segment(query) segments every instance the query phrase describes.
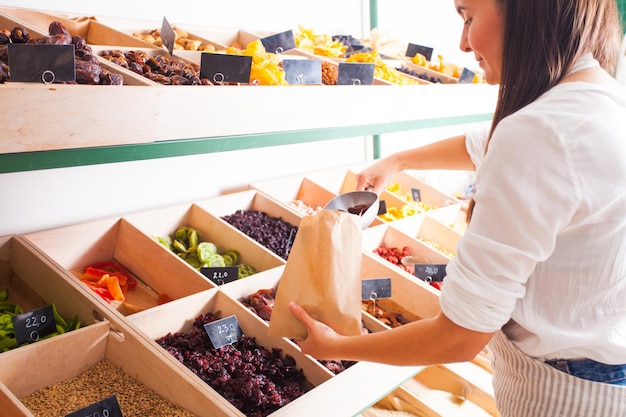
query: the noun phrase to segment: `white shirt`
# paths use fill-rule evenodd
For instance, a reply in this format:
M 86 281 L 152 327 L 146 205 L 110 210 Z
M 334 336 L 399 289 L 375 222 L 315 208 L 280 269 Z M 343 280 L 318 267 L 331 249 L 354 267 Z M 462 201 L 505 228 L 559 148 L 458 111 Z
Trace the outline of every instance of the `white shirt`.
M 457 248 L 457 256 L 449 263 L 440 301 L 443 313 L 458 325 L 477 331 L 490 332 L 503 328 L 520 349 L 531 356 L 542 358 L 588 358 L 611 364 L 626 364 L 626 90 L 577 81 L 556 86 L 532 103 L 499 123 L 485 153 L 487 133 L 466 135 L 466 147 L 477 168 L 475 207 L 472 220 Z

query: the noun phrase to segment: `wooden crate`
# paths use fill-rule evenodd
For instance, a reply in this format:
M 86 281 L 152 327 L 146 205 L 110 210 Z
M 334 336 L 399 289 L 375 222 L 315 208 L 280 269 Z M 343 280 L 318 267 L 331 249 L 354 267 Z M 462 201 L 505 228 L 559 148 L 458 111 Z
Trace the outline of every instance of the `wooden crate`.
M 25 22 L 20 20 L 19 17 L 9 14 L 13 9 L 0 6 L 0 29 L 8 30 L 12 30 L 14 27 L 18 26 L 22 27 L 27 30 L 30 36 L 40 37 L 47 34 L 47 30 L 43 31 L 30 25 Z
M 141 382 L 161 396 L 199 416 L 227 415 L 228 405 L 221 397 L 207 395 L 193 378 L 177 369 L 171 362 L 164 361 L 159 351 L 149 345 L 132 330 L 113 329 L 108 321 L 103 321 L 75 331 L 23 348 L 0 355 L 0 401 L 3 405 L 3 417 L 35 417 L 19 399 L 29 395 L 46 387 L 74 377 L 91 368 L 100 361 L 106 359 L 122 369 L 125 373 Z M 79 354 L 68 354 L 71 352 L 79 352 Z
M 239 210 L 245 211 L 252 210 L 264 213 L 273 218 L 278 218 L 288 224 L 297 228 L 300 224 L 302 217 L 297 213 L 283 206 L 265 194 L 254 190 L 249 190 L 223 195 L 207 200 L 195 202 L 195 204 L 210 213 L 238 233 L 245 234 L 226 222 L 222 217 L 233 214 Z M 274 254 L 286 260 L 288 254 Z M 295 232 L 291 238 L 291 243 L 295 238 Z
M 0 290 L 7 289 L 9 295 L 8 300 L 17 303 L 26 312 L 54 303 L 57 310 L 62 317 L 69 320 L 77 315 L 83 326 L 92 325 L 101 312 L 101 308 L 90 299 L 84 297 L 80 284 L 67 279 L 44 257 L 27 241 L 20 236 L 2 236 L 0 240 Z M 41 340 L 37 343 L 49 343 L 54 337 L 48 340 Z M 18 350 L 29 346 L 23 345 L 14 349 Z M 0 357 L 4 355 L 0 352 Z
M 294 176 L 255 183 L 250 184 L 249 188 L 257 190 L 269 196 L 288 209 L 296 212 L 301 216 L 307 215 L 324 207 L 336 194 L 326 189 L 307 177 Z M 304 206 L 298 204 L 300 201 Z
M 432 214 L 429 212 L 422 216 L 418 216 L 413 219 L 403 219 L 389 223 L 390 227 L 397 229 L 404 233 L 409 235 L 430 246 L 435 250 L 450 259 L 456 256 L 456 248 L 459 240 L 462 236 L 461 232 L 440 221 Z
M 159 236 L 172 236 L 179 227 L 188 226 L 197 230 L 200 234 L 200 240 L 215 243 L 218 249 L 221 254 L 228 249 L 235 249 L 240 253 L 239 263 L 252 266 L 259 272 L 275 268 L 285 264 L 284 260 L 244 234 L 239 232 L 227 223 L 195 204 L 189 205 L 180 205 L 157 209 L 125 216 L 126 220 L 146 235 L 154 237 Z M 183 260 L 175 258 L 188 266 Z
M 177 300 L 154 309 L 136 314 L 129 318 L 130 323 L 146 335 L 146 338 L 155 340 L 169 333 L 189 330 L 195 318 L 202 314 L 213 313 L 219 318 L 223 318 L 235 315 L 244 335 L 255 338 L 257 343 L 269 350 L 276 348 L 281 350 L 281 355 L 291 355 L 296 361 L 296 366 L 303 370 L 306 388 L 310 389 L 321 384 L 330 378 L 327 372 L 315 361 L 302 354 L 296 346 L 285 339 L 268 336 L 266 330 L 266 325 L 259 322 L 258 317 L 235 300 L 216 290 L 208 290 L 208 291 L 189 296 L 182 300 Z M 243 415 L 236 407 L 232 406 L 228 415 Z M 155 342 L 153 347 L 161 349 L 164 355 L 172 356 Z M 181 367 L 191 376 L 196 376 L 181 363 Z M 206 391 L 214 391 L 207 384 Z M 198 379 L 198 384 L 205 384 L 202 380 Z M 216 391 L 214 395 L 219 395 Z
M 103 359 L 108 359 L 167 399 L 200 415 L 207 410 L 219 408 L 219 402 L 199 392 L 191 380 L 177 373 L 148 348 L 146 343 L 122 324 L 101 319 L 106 314 L 101 305 L 84 296 L 81 285 L 66 277 L 27 240 L 20 236 L 0 236 L 0 289 L 9 289 L 9 301 L 16 301 L 26 312 L 53 303 L 64 319 L 77 315 L 82 324 L 79 329 L 0 353 L 0 402 L 2 406 L 2 415 L 8 417 L 33 417 L 32 413 L 18 400 L 49 385 L 75 376 Z
M 461 235 L 465 233 L 468 225 L 467 220 L 467 202 L 464 201 L 460 206 L 450 206 L 436 210 L 430 213 L 429 216 L 452 229 Z
M 363 231 L 363 249 L 369 255 L 374 256 L 392 266 L 404 275 L 409 277 L 413 277 L 410 273 L 392 264 L 373 252 L 382 245 L 389 247 L 395 247 L 400 249 L 407 246 L 411 256 L 415 256 L 424 263 L 441 264 L 448 264 L 449 258 L 413 237 L 396 228 L 394 228 L 387 224 L 383 224 L 375 227 L 371 227 Z
M 383 278 L 390 278 L 392 291 L 391 298 L 382 298 L 375 301 L 377 305 L 390 312 L 401 313 L 409 321 L 414 321 L 427 318 L 434 317 L 440 312 L 438 291 L 429 285 L 422 281 L 405 273 L 401 273 L 400 269 L 393 266 L 376 255 L 364 252 L 362 256 L 361 273 L 362 279 Z M 385 326 L 387 329 L 391 326 Z
M 407 67 L 419 74 L 424 74 L 430 77 L 441 79 L 444 84 L 458 84 L 458 79 L 449 75 L 421 66 L 415 64 L 407 57 L 405 57 L 402 64 Z
M 396 174 L 392 180 L 392 184 L 397 184 L 400 188 L 393 194 L 405 202 L 415 203 L 420 204 L 412 199 L 412 189 L 418 190 L 421 198 L 421 202 L 427 207 L 422 211 L 429 211 L 428 208 L 435 209 L 444 208 L 450 206 L 459 205 L 461 202 L 453 196 L 447 194 L 425 182 L 418 179 L 405 171 L 403 171 Z
M 49 25 L 54 21 L 58 21 L 62 23 L 72 36 L 79 36 L 85 39 L 86 43 L 96 45 L 115 45 L 133 47 L 144 47 L 147 45 L 140 40 L 104 25 L 94 18 L 86 16 L 72 16 L 62 13 L 46 12 L 30 9 L 6 7 L 0 7 L 1 12 L 18 20 L 37 30 L 39 34 L 47 35 Z
M 289 416 L 296 415 L 304 417 L 324 415 L 353 415 L 371 403 L 372 398 L 380 398 L 392 389 L 419 371 L 419 367 L 399 367 L 363 362 L 354 365 L 338 375 L 333 375 L 320 363 L 307 355 L 303 355 L 294 343 L 286 339 L 267 335 L 267 324 L 235 299 L 239 297 L 257 290 L 259 286 L 266 287 L 277 284 L 281 267 L 248 279 L 226 284 L 218 289 L 210 290 L 128 317 L 129 322 L 152 341 L 168 332 L 189 329 L 192 319 L 200 314 L 218 310 L 223 318 L 235 314 L 245 335 L 253 336 L 261 346 L 281 348 L 282 352 L 293 356 L 304 373 L 307 380 L 311 385 L 310 391 L 270 415 L 275 416 Z M 232 407 L 227 415 L 242 415 L 240 411 Z M 376 375 L 376 383 L 372 383 L 371 375 Z M 359 398 L 354 398 L 354 392 L 360 392 Z M 164 349 L 163 355 L 169 355 Z M 211 393 L 211 387 L 205 387 Z
M 110 218 L 97 221 L 26 234 L 22 236 L 40 251 L 41 255 L 59 268 L 68 279 L 79 285 L 84 296 L 89 297 L 102 306 L 111 320 L 117 320 L 126 315 L 157 306 L 159 302 L 159 293 L 173 299 L 177 299 L 215 287 L 213 283 L 180 260 L 151 237 L 144 233 L 122 218 Z M 116 260 L 126 267 L 138 280 L 137 289 L 127 292 L 126 303 L 114 302 L 109 304 L 93 292 L 78 279 L 84 267 L 93 263 L 108 260 Z

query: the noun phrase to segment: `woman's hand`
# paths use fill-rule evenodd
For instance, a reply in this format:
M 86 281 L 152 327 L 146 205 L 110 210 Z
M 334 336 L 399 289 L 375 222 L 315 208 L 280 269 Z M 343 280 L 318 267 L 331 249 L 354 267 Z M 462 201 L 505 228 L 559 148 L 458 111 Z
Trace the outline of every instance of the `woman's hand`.
M 371 191 L 379 195 L 382 193 L 389 183 L 391 183 L 394 176 L 398 171 L 393 155 L 379 160 L 359 173 L 357 175 L 357 181 L 356 190 L 366 190 Z
M 317 359 L 326 360 L 334 359 L 339 360 L 344 358 L 336 358 L 332 357 L 332 344 L 342 337 L 338 334 L 330 327 L 314 319 L 299 305 L 294 302 L 289 302 L 289 309 L 296 318 L 302 322 L 306 329 L 308 334 L 306 339 L 296 341 L 303 353 L 311 355 Z
M 396 173 L 407 170 L 451 169 L 456 170 L 475 170 L 474 165 L 467 151 L 465 135 L 460 135 L 431 143 L 427 145 L 397 152 L 378 160 L 357 175 L 357 181 L 356 190 L 370 190 L 380 195 L 393 180 Z

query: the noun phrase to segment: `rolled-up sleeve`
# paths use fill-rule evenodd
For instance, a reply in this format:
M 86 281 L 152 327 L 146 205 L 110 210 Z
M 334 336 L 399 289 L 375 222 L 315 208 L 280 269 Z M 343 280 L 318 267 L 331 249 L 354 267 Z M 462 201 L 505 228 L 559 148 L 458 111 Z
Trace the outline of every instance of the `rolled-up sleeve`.
M 465 132 L 466 142 L 465 140 L 466 149 L 476 169 L 478 169 L 482 162 L 485 156 L 485 151 L 489 133 L 489 129 L 480 129 Z

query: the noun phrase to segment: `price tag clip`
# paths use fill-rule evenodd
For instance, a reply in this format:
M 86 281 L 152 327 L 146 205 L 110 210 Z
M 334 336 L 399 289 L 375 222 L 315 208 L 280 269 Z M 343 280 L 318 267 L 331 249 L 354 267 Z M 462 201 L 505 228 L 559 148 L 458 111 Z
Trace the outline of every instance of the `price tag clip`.
M 362 279 L 362 300 L 374 300 L 378 299 L 391 298 L 392 293 L 392 289 L 391 278 L 372 278 L 368 279 Z
M 227 317 L 204 325 L 205 330 L 210 339 L 212 344 L 215 349 L 218 349 L 223 346 L 235 343 L 243 334 L 235 314 Z
M 52 305 L 48 305 L 34 310 L 17 315 L 12 317 L 12 321 L 17 345 L 28 343 L 36 342 L 41 338 L 56 332 L 56 322 Z

